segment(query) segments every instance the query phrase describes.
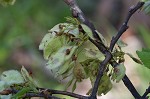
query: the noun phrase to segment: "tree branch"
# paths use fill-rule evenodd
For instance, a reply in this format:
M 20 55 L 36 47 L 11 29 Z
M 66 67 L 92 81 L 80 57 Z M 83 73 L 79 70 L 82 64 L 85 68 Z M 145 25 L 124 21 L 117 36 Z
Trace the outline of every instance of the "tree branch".
M 38 94 L 36 91 L 36 93 L 32 92 L 29 92 L 25 93 L 23 97 L 26 98 L 24 97 L 28 98 L 27 97 L 29 98 L 34 97 L 46 97 L 46 99 L 48 98 L 49 99 L 62 99 L 55 96 L 51 96 L 54 94 L 57 94 L 64 95 L 76 98 L 81 99 L 88 99 L 88 97 L 86 96 L 84 96 L 73 93 L 65 91 L 54 90 L 52 89 L 41 88 L 37 88 L 37 90 L 39 90 Z M 2 90 L 4 91 L 0 92 L 0 95 L 3 95 L 16 94 L 20 91 L 13 88 L 8 88 L 10 89 Z
M 150 85 L 147 90 L 146 88 L 146 90 L 142 97 L 144 99 L 148 99 L 147 95 L 150 94 Z
M 76 98 L 81 99 L 88 99 L 87 96 L 80 95 L 73 93 L 65 91 L 62 91 L 50 89 L 38 88 L 39 89 L 44 91 L 44 90 L 51 93 L 52 94 L 58 94 L 65 95 Z
M 29 92 L 27 93 L 21 94 L 24 96 L 21 98 L 25 99 L 24 98 L 39 97 L 45 97 L 47 99 L 47 98 L 50 99 L 62 99 L 57 97 L 50 95 L 52 94 L 45 94 L 41 92 L 37 93 L 33 92 Z M 7 95 L 12 94 L 16 94 L 20 91 L 12 88 L 8 88 L 10 89 L 3 90 L 1 93 L 0 91 L 0 95 Z
M 131 16 L 139 9 L 143 6 L 144 2 L 139 2 L 135 7 L 131 8 L 129 12 L 125 21 L 119 30 L 116 36 L 112 38 L 111 43 L 108 51 L 107 47 L 102 44 L 98 42 L 96 42 L 90 38 L 88 39 L 104 54 L 105 54 L 106 57 L 105 58 L 103 61 L 103 62 L 100 63 L 99 70 L 96 80 L 94 84 L 94 86 L 92 90 L 91 97 L 90 95 L 89 99 L 96 99 L 96 95 L 98 88 L 98 86 L 102 76 L 103 76 L 104 71 L 108 62 L 110 62 L 111 59 L 113 59 L 112 55 L 110 51 L 112 51 L 116 43 L 121 36 L 128 28 L 127 24 Z M 76 0 L 64 0 L 66 4 L 68 4 L 71 8 L 73 15 L 73 16 L 77 17 L 92 30 L 93 34 L 93 35 L 97 35 L 96 29 L 95 29 L 94 25 L 90 22 L 88 20 L 84 15 L 80 8 L 78 6 L 76 2 L 74 1 Z M 125 85 L 136 99 L 136 97 L 141 97 L 131 82 L 125 74 L 125 78 L 124 76 L 123 81 Z M 113 66 L 114 68 L 118 63 L 114 61 Z M 96 36 L 94 36 L 94 37 L 100 39 Z
M 118 32 L 115 37 L 112 38 L 110 45 L 109 50 L 112 51 L 116 43 L 121 36 L 128 28 L 127 23 L 128 25 L 129 20 L 134 13 L 144 5 L 144 2 L 138 2 L 137 5 L 131 8 L 130 9 L 126 18 L 124 22 L 120 28 Z
M 89 40 L 95 44 L 96 44 L 98 40 L 98 42 L 102 42 L 102 41 L 98 34 L 97 33 L 97 32 L 93 24 L 86 18 L 84 14 L 79 7 L 76 2 L 76 0 L 64 0 L 65 3 L 69 6 L 70 6 L 72 13 L 73 17 L 78 18 L 79 18 L 80 21 L 86 25 L 92 30 L 93 36 L 95 39 L 96 40 L 92 40 L 90 37 Z M 107 47 L 102 44 L 98 44 L 97 47 L 99 46 L 100 51 L 105 54 L 107 48 L 105 48 Z

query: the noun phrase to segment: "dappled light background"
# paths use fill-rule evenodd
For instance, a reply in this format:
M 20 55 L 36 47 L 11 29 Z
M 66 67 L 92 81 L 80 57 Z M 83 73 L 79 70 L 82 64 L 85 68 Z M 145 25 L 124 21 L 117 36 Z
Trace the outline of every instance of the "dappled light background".
M 46 61 L 43 60 L 42 52 L 38 50 L 39 43 L 48 30 L 58 23 L 66 22 L 64 17 L 71 16 L 70 9 L 62 0 L 35 0 L 37 1 L 30 0 L 24 1 L 26 0 L 17 0 L 13 6 L 4 7 L 0 6 L 0 72 L 11 69 L 15 69 L 20 70 L 22 65 L 26 67 L 32 74 L 39 84 L 40 87 L 45 87 L 53 89 L 57 89 L 64 90 L 64 85 L 59 83 L 59 81 L 54 79 L 50 74 L 45 68 Z M 108 41 L 108 46 L 112 36 L 116 34 L 119 28 L 126 16 L 130 6 L 136 4 L 139 0 L 77 0 L 81 8 L 87 17 L 93 22 L 96 27 L 104 36 Z M 132 17 L 129 23 L 130 28 L 124 34 L 121 39 L 129 45 L 123 48 L 124 52 L 131 53 L 137 57 L 136 50 L 140 50 L 142 47 L 146 47 L 150 48 L 150 19 L 149 21 L 150 16 L 143 13 L 139 11 L 134 15 Z M 138 91 L 143 94 L 148 85 L 150 81 L 150 74 L 149 76 L 150 71 L 143 66 L 139 65 L 135 63 L 127 56 L 124 57 L 126 58 L 125 65 L 127 69 L 126 72 Z M 114 83 L 113 89 L 105 96 L 99 97 L 99 99 L 112 99 L 110 98 L 118 99 L 122 98 L 123 99 L 132 99 L 132 95 L 130 93 L 123 84 L 123 82 L 118 83 Z M 85 94 L 91 87 L 90 82 L 88 79 L 83 82 L 77 86 L 75 92 L 81 94 Z

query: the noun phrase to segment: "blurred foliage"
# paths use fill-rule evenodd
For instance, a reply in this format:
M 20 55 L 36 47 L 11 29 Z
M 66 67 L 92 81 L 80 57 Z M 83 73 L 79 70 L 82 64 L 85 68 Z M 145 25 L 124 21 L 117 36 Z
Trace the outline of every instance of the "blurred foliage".
M 44 74 L 48 74 L 42 69 L 45 63 L 41 54 L 38 48 L 39 43 L 44 35 L 47 31 L 50 28 L 55 24 L 59 22 L 63 22 L 65 19 L 63 18 L 67 16 L 70 12 L 67 7 L 63 2 L 63 1 L 50 0 L 46 0 L 40 1 L 42 0 L 37 0 L 36 2 L 32 0 L 26 1 L 22 0 L 18 0 L 13 6 L 8 6 L 4 7 L 0 5 L 0 72 L 10 69 L 16 69 L 16 68 L 20 69 L 21 65 L 25 65 L 26 68 L 32 71 L 34 76 L 38 78 L 39 84 L 43 85 L 45 87 L 51 86 L 51 88 L 59 87 L 60 86 L 56 86 L 56 81 L 54 81 L 54 79 L 47 76 Z M 42 81 L 44 82 L 39 82 Z
M 42 1 L 38 0 L 35 2 L 31 0 L 32 1 L 26 1 L 20 0 L 16 2 L 14 6 L 12 6 L 4 7 L 0 6 L 0 31 L 0 46 L 1 44 L 0 51 L 0 64 L 1 68 L 12 65 L 12 63 L 8 62 L 9 60 L 11 61 L 10 57 L 15 50 L 20 48 L 25 50 L 26 51 L 34 50 L 38 50 L 38 47 L 37 47 L 42 37 L 50 27 L 55 24 L 59 22 L 63 22 L 64 18 L 63 17 L 67 16 L 69 11 L 68 9 L 67 11 L 64 5 L 62 7 L 63 2 L 56 1 L 52 0 L 46 0 Z M 62 10 L 60 12 L 60 9 L 64 9 Z
M 150 34 L 150 29 L 146 26 L 141 25 L 139 26 L 137 31 L 139 32 L 139 36 L 138 36 L 141 40 L 142 42 L 143 40 L 143 47 L 145 48 L 149 48 L 150 50 L 150 38 L 149 40 Z M 150 70 L 145 68 L 141 68 L 143 69 L 140 69 L 140 71 L 142 75 L 142 76 L 145 80 L 145 81 L 149 82 L 150 81 L 150 77 L 146 78 L 148 77 L 145 75 L 149 75 Z

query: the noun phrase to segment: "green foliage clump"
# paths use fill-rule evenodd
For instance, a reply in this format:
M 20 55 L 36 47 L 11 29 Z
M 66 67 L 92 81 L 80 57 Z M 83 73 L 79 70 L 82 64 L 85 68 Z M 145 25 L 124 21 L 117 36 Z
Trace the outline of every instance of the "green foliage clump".
M 91 29 L 87 26 L 77 21 L 77 19 L 73 18 L 67 17 L 67 21 L 70 21 L 67 23 L 60 23 L 56 25 L 51 29 L 49 31 L 44 37 L 41 42 L 39 46 L 39 50 L 43 50 L 43 54 L 44 58 L 48 61 L 45 68 L 49 69 L 56 78 L 60 78 L 62 80 L 66 79 L 66 78 L 71 80 L 66 84 L 66 88 L 73 84 L 72 91 L 76 90 L 76 85 L 77 83 L 89 78 L 91 82 L 92 87 L 93 85 L 98 73 L 99 68 L 99 64 L 102 60 L 104 57 L 93 44 L 89 41 L 89 37 L 95 40 L 92 33 Z M 107 92 L 111 90 L 112 86 L 111 79 L 116 81 L 117 82 L 118 82 L 124 77 L 125 73 L 125 68 L 123 64 L 118 66 L 114 68 L 116 69 L 112 69 L 111 76 L 107 76 L 110 74 L 109 71 L 105 70 L 105 72 L 99 85 L 98 91 L 98 95 L 106 94 Z M 98 33 L 100 38 L 101 38 L 103 45 L 107 45 L 106 41 L 103 36 L 99 33 Z M 124 53 L 120 51 L 121 54 L 119 58 L 117 58 L 120 55 L 116 55 L 116 61 L 117 60 L 124 57 Z M 87 94 L 90 94 L 91 90 L 92 89 L 90 89 Z M 115 52 L 115 54 L 116 54 L 120 53 L 119 52 Z M 108 64 L 107 68 L 108 70 L 109 66 Z
M 0 0 L 0 4 L 4 6 L 13 5 L 14 4 L 16 0 Z
M 22 97 L 28 92 L 37 92 L 37 85 L 36 83 L 29 74 L 27 70 L 23 67 L 21 68 L 21 72 L 20 72 L 16 70 L 11 70 L 5 71 L 1 74 L 0 79 L 0 91 L 6 90 L 10 88 L 10 89 L 13 88 L 13 89 L 19 91 L 16 94 L 12 95 L 3 95 L 5 96 L 0 95 L 0 98 L 4 99 L 5 98 L 9 99 L 11 96 L 11 99 L 17 99 Z

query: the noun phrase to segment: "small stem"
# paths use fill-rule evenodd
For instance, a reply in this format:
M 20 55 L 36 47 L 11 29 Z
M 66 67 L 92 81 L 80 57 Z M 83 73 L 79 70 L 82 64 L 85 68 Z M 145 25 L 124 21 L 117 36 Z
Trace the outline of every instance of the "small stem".
M 138 2 L 136 6 L 132 7 L 129 11 L 127 16 L 124 22 L 120 28 L 118 32 L 115 37 L 112 38 L 110 45 L 109 50 L 112 51 L 116 43 L 121 36 L 128 28 L 127 23 L 128 25 L 129 20 L 134 13 L 144 5 L 144 2 Z
M 150 85 L 147 90 L 146 88 L 146 90 L 142 97 L 143 99 L 145 99 L 143 98 L 148 99 L 147 96 L 149 93 L 150 95 Z
M 69 92 L 65 91 L 62 91 L 50 89 L 38 88 L 38 89 L 42 90 L 46 90 L 46 91 L 51 93 L 52 94 L 58 94 L 65 95 L 76 98 L 81 99 L 88 99 L 88 97 L 86 96 L 81 95 Z

